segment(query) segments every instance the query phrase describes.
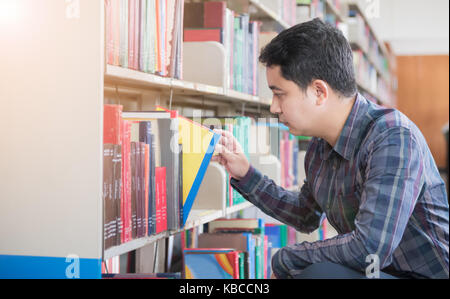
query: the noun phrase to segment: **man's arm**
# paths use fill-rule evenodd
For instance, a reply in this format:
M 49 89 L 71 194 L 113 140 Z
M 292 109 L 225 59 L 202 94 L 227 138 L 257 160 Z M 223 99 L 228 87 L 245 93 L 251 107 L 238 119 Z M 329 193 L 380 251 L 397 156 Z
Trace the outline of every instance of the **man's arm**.
M 315 201 L 311 194 L 307 181 L 300 192 L 290 192 L 278 186 L 251 166 L 243 152 L 241 147 L 232 134 L 228 132 L 220 130 L 215 131 L 223 136 L 217 146 L 218 155 L 213 157 L 212 161 L 216 161 L 223 165 L 232 178 L 230 184 L 248 200 L 267 214 L 280 221 L 296 228 L 300 231 L 310 233 L 319 227 L 320 218 L 323 213 Z
M 275 182 L 264 176 L 257 170 L 251 166 L 246 176 L 240 180 L 231 179 L 231 185 L 247 200 L 252 203 L 266 214 L 286 224 L 295 228 L 299 231 L 305 233 L 310 233 L 314 231 L 319 227 L 321 217 L 323 213 L 321 209 L 311 195 L 308 183 L 306 181 L 300 192 L 290 192 L 276 185 Z
M 361 198 L 360 210 L 355 220 L 356 229 L 350 233 L 327 240 L 310 243 L 304 243 L 286 247 L 277 252 L 272 261 L 274 272 L 278 278 L 293 278 L 309 265 L 322 262 L 331 262 L 350 267 L 363 272 L 368 265 L 366 258 L 374 253 L 379 259 L 381 270 L 391 264 L 393 254 L 402 239 L 405 229 L 416 204 L 423 181 L 423 166 L 419 148 L 413 137 L 408 129 L 399 127 L 387 130 L 378 136 L 370 150 L 366 171 L 366 182 Z

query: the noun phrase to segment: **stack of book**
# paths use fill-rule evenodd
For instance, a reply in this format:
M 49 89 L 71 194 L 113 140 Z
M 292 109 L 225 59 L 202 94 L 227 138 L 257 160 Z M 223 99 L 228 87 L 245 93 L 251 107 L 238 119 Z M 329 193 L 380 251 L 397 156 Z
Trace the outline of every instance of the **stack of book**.
M 378 90 L 378 81 L 379 83 L 377 72 L 374 66 L 370 62 L 362 50 L 353 50 L 353 60 L 355 71 L 356 79 L 359 85 L 373 94 L 376 94 Z
M 183 12 L 184 0 L 105 0 L 106 22 L 106 47 L 107 63 L 144 72 L 181 79 L 182 75 L 182 40 Z
M 186 278 L 201 279 L 219 279 L 223 278 L 234 279 L 262 279 L 267 278 L 266 266 L 267 264 L 267 239 L 264 232 L 264 222 L 260 219 L 219 219 L 208 224 L 208 233 L 201 234 L 198 238 L 198 248 L 184 250 Z
M 249 14 L 238 14 L 227 8 L 227 3 L 224 1 L 207 1 L 209 2 L 189 3 L 185 3 L 184 32 L 184 42 L 217 42 L 223 45 L 226 57 L 225 61 L 227 74 L 226 87 L 241 92 L 257 96 L 258 92 L 258 56 L 259 50 L 258 39 L 260 28 L 260 23 L 255 21 L 250 21 Z
M 135 239 L 161 233 L 171 228 L 181 227 L 180 213 L 182 206 L 177 192 L 166 192 L 171 189 L 178 190 L 183 187 L 177 176 L 169 175 L 174 172 L 179 173 L 179 164 L 172 161 L 179 156 L 175 155 L 170 156 L 170 144 L 165 136 L 171 136 L 170 126 L 172 121 L 170 114 L 162 112 L 140 113 L 123 113 L 121 105 L 104 105 L 104 185 L 105 229 L 105 249 L 125 243 Z

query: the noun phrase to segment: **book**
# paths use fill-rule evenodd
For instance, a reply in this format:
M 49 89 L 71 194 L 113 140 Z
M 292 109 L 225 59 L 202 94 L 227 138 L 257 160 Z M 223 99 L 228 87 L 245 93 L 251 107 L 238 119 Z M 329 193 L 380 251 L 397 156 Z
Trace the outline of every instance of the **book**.
M 260 228 L 258 219 L 219 219 L 213 221 L 208 224 L 209 229 L 209 233 L 214 233 L 219 231 L 230 230 L 228 231 L 236 230 L 240 231 L 241 230 L 256 231 L 254 230 Z
M 119 105 L 104 105 L 104 113 L 103 136 L 103 144 L 121 144 L 121 123 L 122 113 L 123 107 Z
M 156 233 L 158 234 L 167 230 L 167 207 L 166 192 L 167 194 L 166 187 L 166 167 L 158 167 L 155 169 L 156 191 Z
M 103 231 L 104 245 L 105 250 L 113 246 L 113 230 L 115 226 L 114 224 L 115 218 L 114 214 L 113 197 L 113 168 L 114 146 L 113 144 L 104 144 L 103 149 L 103 196 L 104 216 L 103 221 L 104 227 Z
M 221 29 L 205 28 L 198 28 L 196 29 L 185 29 L 184 32 L 184 41 L 187 42 L 198 42 L 213 41 L 221 43 L 223 42 L 222 37 L 222 31 Z
M 184 251 L 185 273 L 186 279 L 239 279 L 239 252 L 231 249 L 186 249 Z
M 122 191 L 121 193 L 122 179 L 122 149 L 121 145 L 114 145 L 113 150 L 113 157 L 112 161 L 113 165 L 113 200 L 114 222 L 115 226 L 113 229 L 114 240 L 113 241 L 114 245 L 120 245 L 122 240 L 123 226 L 121 215 L 121 199 Z
M 179 143 L 182 144 L 183 152 L 183 156 L 182 160 L 183 166 L 183 218 L 182 227 L 184 227 L 188 218 L 190 212 L 207 169 L 215 150 L 215 148 L 221 136 L 209 129 L 186 118 L 178 116 L 179 126 Z M 168 110 L 158 106 L 156 110 L 169 112 Z

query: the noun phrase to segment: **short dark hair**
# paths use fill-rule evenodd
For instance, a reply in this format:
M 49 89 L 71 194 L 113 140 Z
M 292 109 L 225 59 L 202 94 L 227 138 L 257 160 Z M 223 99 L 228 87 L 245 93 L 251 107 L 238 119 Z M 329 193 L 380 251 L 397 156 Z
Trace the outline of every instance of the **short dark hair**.
M 311 82 L 317 79 L 325 81 L 337 92 L 346 97 L 354 96 L 357 92 L 352 50 L 348 42 L 341 31 L 317 18 L 311 21 L 299 24 L 282 32 L 275 38 L 263 49 L 259 59 L 261 63 L 268 67 L 276 65 L 281 67 L 282 76 L 286 79 L 294 82 L 305 91 Z

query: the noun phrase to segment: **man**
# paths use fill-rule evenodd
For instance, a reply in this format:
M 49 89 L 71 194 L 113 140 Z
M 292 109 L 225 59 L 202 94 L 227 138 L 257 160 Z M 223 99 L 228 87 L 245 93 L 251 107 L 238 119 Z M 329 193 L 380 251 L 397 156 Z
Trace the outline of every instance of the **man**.
M 399 277 L 424 278 L 449 278 L 449 209 L 445 187 L 426 142 L 418 128 L 404 115 L 396 110 L 383 108 L 367 100 L 357 92 L 351 48 L 340 31 L 316 19 L 284 31 L 265 47 L 259 60 L 266 65 L 268 83 L 274 94 L 271 110 L 290 130 L 293 135 L 314 137 L 310 143 L 305 160 L 306 180 L 300 192 L 289 192 L 278 186 L 250 165 L 235 138 L 227 132 L 219 131 L 223 136 L 217 149 L 220 154 L 213 159 L 223 164 L 232 178 L 232 185 L 248 200 L 267 214 L 305 233 L 310 233 L 317 229 L 324 214 L 339 234 L 336 238 L 312 243 L 303 243 L 285 247 L 274 256 L 272 263 L 276 278 L 300 278 L 309 266 L 326 263 L 342 266 L 341 270 L 352 269 L 364 276 L 369 263 L 378 260 L 380 271 Z M 318 271 L 331 271 L 327 267 Z

